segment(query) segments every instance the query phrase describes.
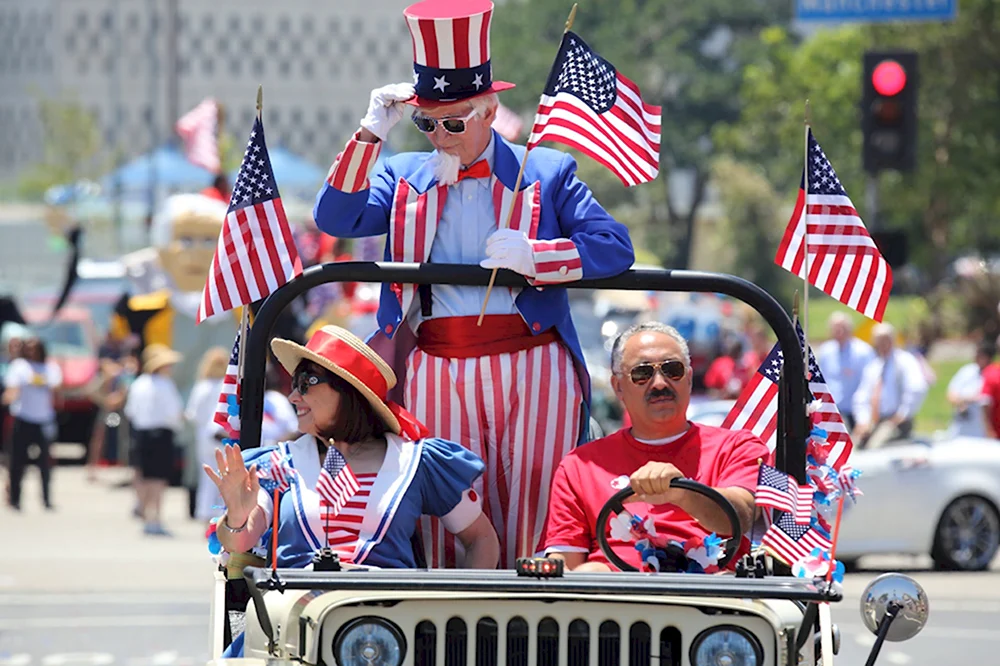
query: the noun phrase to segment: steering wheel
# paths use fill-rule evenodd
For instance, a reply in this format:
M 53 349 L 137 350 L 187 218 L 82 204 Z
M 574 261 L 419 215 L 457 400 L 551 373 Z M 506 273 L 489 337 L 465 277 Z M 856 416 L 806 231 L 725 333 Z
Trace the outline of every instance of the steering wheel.
M 713 501 L 725 514 L 730 523 L 732 536 L 727 540 L 725 549 L 726 553 L 717 565 L 720 570 L 725 568 L 736 556 L 742 535 L 742 530 L 735 508 L 720 492 L 706 485 L 689 479 L 675 478 L 670 482 L 670 487 L 692 491 Z M 605 557 L 622 571 L 639 571 L 637 569 L 620 558 L 609 545 L 606 534 L 608 520 L 613 512 L 616 514 L 624 511 L 623 501 L 634 495 L 635 491 L 630 487 L 625 487 L 609 498 L 599 513 L 596 526 L 598 544 Z

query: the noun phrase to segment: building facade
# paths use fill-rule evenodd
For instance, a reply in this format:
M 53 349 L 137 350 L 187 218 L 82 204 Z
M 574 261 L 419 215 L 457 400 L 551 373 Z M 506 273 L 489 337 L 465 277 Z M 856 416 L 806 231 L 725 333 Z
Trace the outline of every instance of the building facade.
M 279 4 L 266 0 L 47 0 L 0 0 L 0 175 L 0 181 L 16 179 L 20 171 L 42 160 L 46 144 L 39 112 L 42 99 L 77 103 L 91 115 L 100 137 L 100 154 L 83 177 L 98 178 L 116 160 L 128 160 L 172 139 L 174 120 L 207 96 L 223 103 L 227 131 L 241 142 L 252 124 L 258 84 L 263 86 L 265 123 L 269 145 L 281 145 L 321 165 L 329 164 L 364 113 L 372 86 L 411 79 L 411 47 L 402 13 L 409 0 L 283 0 Z

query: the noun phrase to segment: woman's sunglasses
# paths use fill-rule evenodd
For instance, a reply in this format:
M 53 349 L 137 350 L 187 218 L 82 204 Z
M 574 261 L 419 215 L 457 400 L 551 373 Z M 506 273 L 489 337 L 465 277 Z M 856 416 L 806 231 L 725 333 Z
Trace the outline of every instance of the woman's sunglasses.
M 410 117 L 417 129 L 424 133 L 430 134 L 434 132 L 439 124 L 450 134 L 463 134 L 466 130 L 466 122 L 474 117 L 478 112 L 474 109 L 467 116 L 460 117 L 437 119 L 415 114 Z
M 311 370 L 305 369 L 296 371 L 292 378 L 292 389 L 296 391 L 301 395 L 306 395 L 310 387 L 323 383 L 328 383 L 328 378 Z
M 658 371 L 668 380 L 678 381 L 684 377 L 686 373 L 686 367 L 683 361 L 677 360 L 669 360 L 658 364 L 650 363 L 641 363 L 635 366 L 630 370 L 629 375 L 632 382 L 637 385 L 643 385 L 653 379 L 654 375 Z

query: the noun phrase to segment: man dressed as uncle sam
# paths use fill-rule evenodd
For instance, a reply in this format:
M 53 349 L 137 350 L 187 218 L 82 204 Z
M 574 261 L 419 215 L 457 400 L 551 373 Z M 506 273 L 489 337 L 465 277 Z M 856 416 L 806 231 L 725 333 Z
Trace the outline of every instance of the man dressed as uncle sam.
M 509 143 L 490 128 L 498 107 L 497 93 L 514 85 L 492 79 L 489 36 L 493 5 L 489 0 L 423 0 L 403 11 L 413 42 L 415 84 L 402 83 L 375 89 L 361 126 L 335 161 L 313 211 L 319 229 L 334 236 L 357 237 L 387 234 L 385 257 L 387 261 L 471 264 L 512 270 L 526 277 L 531 288 L 494 290 L 481 326 L 476 325 L 487 291 L 481 287 L 383 285 L 378 316 L 379 329 L 369 342 L 392 363 L 405 359 L 402 403 L 437 436 L 462 443 L 486 461 L 486 471 L 477 488 L 501 542 L 500 567 L 513 568 L 515 558 L 535 554 L 546 514 L 550 483 L 559 461 L 587 434 L 590 383 L 562 282 L 617 275 L 632 266 L 634 255 L 627 228 L 610 217 L 575 174 L 576 162 L 569 154 L 541 147 L 530 151 L 519 192 L 513 191 L 526 148 Z M 372 170 L 388 131 L 408 113 L 436 150 L 391 156 L 377 172 Z M 441 526 L 428 520 L 421 533 L 429 566 L 450 566 L 460 554 Z M 509 207 L 515 207 L 506 229 Z

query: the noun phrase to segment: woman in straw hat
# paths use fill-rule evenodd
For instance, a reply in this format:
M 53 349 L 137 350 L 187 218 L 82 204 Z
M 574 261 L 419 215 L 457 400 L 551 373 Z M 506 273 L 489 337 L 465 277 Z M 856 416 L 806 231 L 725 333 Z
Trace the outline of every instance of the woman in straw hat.
M 296 410 L 300 439 L 241 453 L 238 446 L 229 446 L 217 453 L 218 472 L 207 465 L 204 470 L 219 488 L 227 509 L 216 531 L 223 549 L 229 553 L 258 552 L 269 543 L 275 495 L 279 501 L 277 561 L 279 567 L 306 567 L 320 548 L 332 548 L 343 561 L 385 568 L 415 567 L 417 563 L 411 543 L 420 515 L 435 515 L 465 549 L 467 568 L 496 568 L 499 556 L 498 540 L 473 487 L 484 471 L 483 461 L 458 443 L 427 437 L 426 428 L 386 396 L 397 380 L 388 365 L 357 336 L 337 326 L 325 326 L 312 335 L 306 347 L 283 339 L 272 340 L 272 349 L 282 367 L 293 376 L 290 399 Z
M 163 344 L 148 344 L 142 354 L 142 373 L 129 388 L 124 411 L 131 425 L 136 452 L 139 458 L 137 484 L 138 498 L 144 520 L 144 532 L 149 535 L 170 536 L 161 523 L 161 501 L 174 468 L 175 432 L 182 424 L 184 405 L 171 375 L 174 366 L 184 357 Z

